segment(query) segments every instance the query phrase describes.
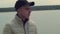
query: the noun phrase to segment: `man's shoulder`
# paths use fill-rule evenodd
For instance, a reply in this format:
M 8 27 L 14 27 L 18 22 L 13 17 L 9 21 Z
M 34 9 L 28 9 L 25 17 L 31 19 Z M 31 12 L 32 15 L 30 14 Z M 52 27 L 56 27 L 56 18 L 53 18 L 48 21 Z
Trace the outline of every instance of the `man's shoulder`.
M 9 28 L 9 29 L 13 27 L 15 27 L 15 23 L 13 23 L 12 21 L 7 23 L 4 25 L 4 28 Z
M 10 29 L 10 23 L 9 25 L 8 23 L 4 25 L 4 29 Z
M 13 25 L 14 24 L 13 20 L 8 21 L 4 26 L 6 27 L 9 27 Z

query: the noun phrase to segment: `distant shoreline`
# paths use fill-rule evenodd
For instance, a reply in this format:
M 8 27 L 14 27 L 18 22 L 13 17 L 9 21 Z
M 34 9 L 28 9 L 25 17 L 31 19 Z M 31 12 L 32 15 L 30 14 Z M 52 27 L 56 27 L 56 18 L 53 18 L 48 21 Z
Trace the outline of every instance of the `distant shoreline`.
M 44 10 L 60 10 L 60 5 L 48 5 L 46 6 L 35 6 L 31 7 L 32 11 Z M 14 11 L 16 10 L 12 7 L 8 7 L 10 8 L 0 8 L 0 12 L 6 12 L 11 11 L 9 12 Z

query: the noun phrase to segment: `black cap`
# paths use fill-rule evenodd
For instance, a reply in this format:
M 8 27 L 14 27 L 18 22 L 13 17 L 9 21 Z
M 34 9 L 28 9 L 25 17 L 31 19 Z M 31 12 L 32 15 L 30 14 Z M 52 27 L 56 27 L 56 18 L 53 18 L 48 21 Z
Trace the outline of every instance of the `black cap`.
M 15 11 L 16 10 L 21 7 L 25 5 L 33 6 L 34 4 L 34 2 L 22 1 L 16 1 L 15 7 Z

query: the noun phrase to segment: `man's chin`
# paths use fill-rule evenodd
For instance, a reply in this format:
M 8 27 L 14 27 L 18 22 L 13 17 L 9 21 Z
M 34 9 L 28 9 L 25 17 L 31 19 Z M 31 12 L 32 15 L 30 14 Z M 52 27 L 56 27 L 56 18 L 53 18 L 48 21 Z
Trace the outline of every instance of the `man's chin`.
M 29 19 L 29 17 L 24 17 L 27 19 Z
M 26 16 L 23 18 L 28 19 L 29 19 L 29 16 Z
M 26 17 L 26 19 L 29 19 L 29 17 Z

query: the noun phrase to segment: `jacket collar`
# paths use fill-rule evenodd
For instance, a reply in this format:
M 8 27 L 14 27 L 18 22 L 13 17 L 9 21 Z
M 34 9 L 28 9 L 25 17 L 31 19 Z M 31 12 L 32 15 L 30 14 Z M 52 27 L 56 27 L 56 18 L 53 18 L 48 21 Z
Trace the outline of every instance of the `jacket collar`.
M 21 18 L 20 18 L 16 15 L 15 14 L 15 19 L 18 23 L 19 24 L 23 25 L 23 22 Z
M 19 24 L 23 25 L 23 22 L 21 18 L 20 18 L 16 15 L 15 14 L 15 19 L 18 23 Z M 26 24 L 28 22 L 27 20 Z

